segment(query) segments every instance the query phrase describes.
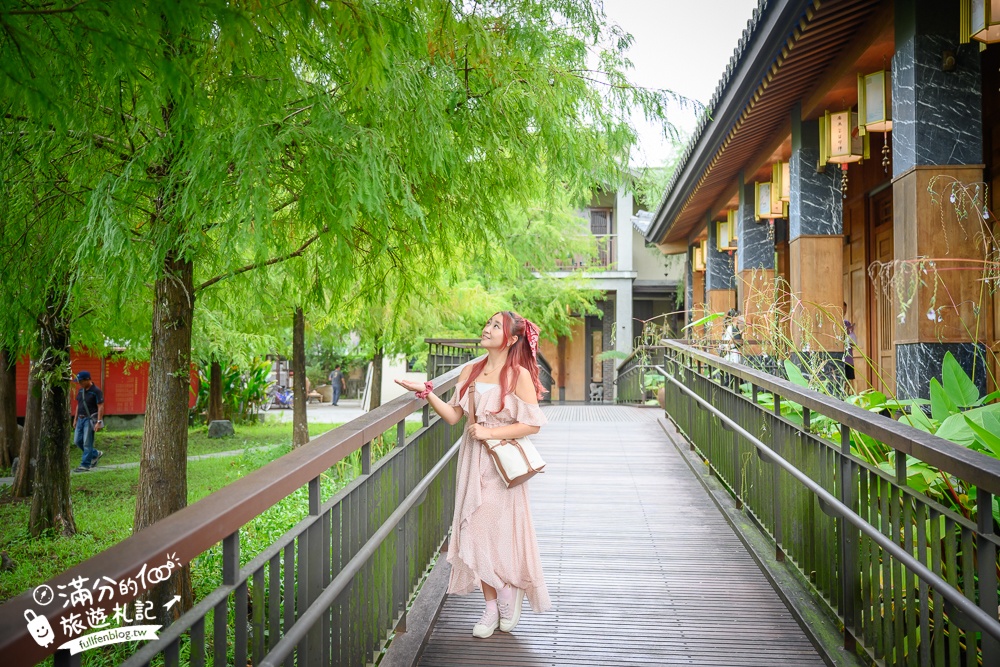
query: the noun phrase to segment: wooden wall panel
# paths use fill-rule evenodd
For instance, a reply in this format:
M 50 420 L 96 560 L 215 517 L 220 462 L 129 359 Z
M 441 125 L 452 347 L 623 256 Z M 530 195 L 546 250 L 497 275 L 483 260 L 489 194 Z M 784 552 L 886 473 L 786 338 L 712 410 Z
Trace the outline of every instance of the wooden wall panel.
M 896 343 L 933 342 L 968 342 L 974 339 L 977 317 L 975 309 L 982 307 L 980 326 L 987 326 L 993 318 L 993 307 L 983 291 L 982 261 L 985 255 L 982 230 L 978 228 L 978 216 L 972 211 L 963 220 L 957 207 L 949 201 L 950 183 L 976 184 L 982 180 L 983 170 L 981 165 L 961 166 L 917 166 L 893 181 L 894 221 L 894 250 L 897 267 L 893 281 L 896 292 L 897 309 L 900 302 L 909 304 L 903 316 L 896 321 Z M 926 264 L 926 275 L 912 262 L 904 269 L 899 262 L 918 258 L 936 261 L 934 268 Z M 928 188 L 933 188 L 937 194 L 933 196 Z M 929 314 L 933 307 L 934 317 Z
M 769 331 L 770 321 L 770 309 L 775 300 L 775 271 L 771 269 L 753 269 L 740 272 L 738 276 L 738 283 L 741 287 L 741 298 L 738 307 L 744 315 L 745 325 L 743 336 L 745 343 L 744 354 L 759 354 L 761 350 L 759 345 L 750 344 L 750 341 L 758 341 L 770 339 L 771 335 Z
M 693 279 L 692 283 L 693 289 L 693 301 L 691 309 L 692 317 L 693 321 L 705 315 L 706 302 L 705 279 L 705 273 L 702 271 L 693 272 Z
M 842 320 L 842 306 L 844 299 L 843 281 L 835 276 L 843 276 L 843 237 L 838 236 L 801 236 L 791 241 L 789 245 L 791 288 L 793 302 L 791 319 L 792 327 L 792 339 L 797 348 L 815 351 L 843 351 L 843 343 L 837 331 L 843 327 L 836 327 L 835 323 Z

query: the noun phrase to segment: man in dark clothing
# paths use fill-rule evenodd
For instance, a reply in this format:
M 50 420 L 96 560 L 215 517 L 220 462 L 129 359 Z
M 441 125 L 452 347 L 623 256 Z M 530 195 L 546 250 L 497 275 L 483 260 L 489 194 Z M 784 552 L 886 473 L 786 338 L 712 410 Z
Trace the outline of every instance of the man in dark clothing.
M 346 389 L 346 382 L 343 374 L 341 370 L 341 366 L 338 364 L 332 372 L 330 373 L 328 378 L 332 388 L 332 405 L 337 406 L 342 390 Z
M 94 447 L 94 440 L 95 432 L 103 428 L 104 397 L 102 391 L 91 381 L 91 375 L 89 371 L 80 371 L 77 376 L 77 381 L 80 387 L 77 395 L 77 409 L 74 418 L 74 442 L 83 452 L 81 463 L 73 472 L 85 472 L 93 469 L 104 453 Z

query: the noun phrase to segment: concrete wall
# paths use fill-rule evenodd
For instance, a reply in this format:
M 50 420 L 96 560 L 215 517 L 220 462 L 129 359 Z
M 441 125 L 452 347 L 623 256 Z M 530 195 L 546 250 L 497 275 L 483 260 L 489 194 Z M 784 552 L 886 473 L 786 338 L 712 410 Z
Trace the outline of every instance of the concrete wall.
M 426 372 L 406 372 L 406 358 L 403 354 L 393 357 L 386 356 L 383 360 L 383 371 L 381 399 L 382 405 L 393 399 L 403 395 L 409 393 L 394 382 L 396 378 L 416 381 L 421 383 L 427 380 Z M 367 411 L 369 403 L 366 399 L 364 407 Z

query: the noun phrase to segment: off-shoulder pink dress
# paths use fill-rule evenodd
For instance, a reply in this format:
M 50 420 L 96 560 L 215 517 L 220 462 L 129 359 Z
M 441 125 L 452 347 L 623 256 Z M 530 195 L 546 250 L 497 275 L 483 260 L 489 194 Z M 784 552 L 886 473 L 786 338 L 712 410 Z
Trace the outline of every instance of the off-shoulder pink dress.
M 481 581 L 499 590 L 505 583 L 525 591 L 533 611 L 542 612 L 552 607 L 544 579 L 530 508 L 528 488 L 531 482 L 507 489 L 484 445 L 472 437 L 467 428 L 459 449 L 455 510 L 447 560 L 452 566 L 448 592 L 452 594 L 467 594 L 478 588 Z M 476 409 L 479 423 L 487 427 L 496 427 L 519 423 L 542 427 L 547 421 L 539 406 L 525 402 L 511 392 L 505 397 L 503 409 L 498 411 L 500 391 L 497 384 L 477 382 Z M 468 417 L 468 400 L 471 389 L 459 400 L 460 386 L 449 403 L 461 407 Z

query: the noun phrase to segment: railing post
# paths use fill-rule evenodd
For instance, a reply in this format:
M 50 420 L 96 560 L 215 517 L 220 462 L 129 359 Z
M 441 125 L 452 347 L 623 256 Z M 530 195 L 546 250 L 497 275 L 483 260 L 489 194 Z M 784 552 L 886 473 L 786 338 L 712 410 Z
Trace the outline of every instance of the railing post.
M 214 664 L 226 664 L 227 658 L 228 599 L 226 596 L 214 607 Z M 235 585 L 239 571 L 239 531 L 237 530 L 223 539 L 222 576 L 222 584 L 228 586 Z
M 371 441 L 367 441 L 362 447 L 361 452 L 361 459 L 362 475 L 369 475 L 371 472 L 372 457 L 371 456 Z
M 300 570 L 305 572 L 306 581 L 300 581 L 299 585 L 305 587 L 307 594 L 307 606 L 312 604 L 319 596 L 323 588 L 322 575 L 323 548 L 322 531 L 322 522 L 330 519 L 327 517 L 313 523 L 305 532 L 306 542 L 304 550 L 300 542 L 300 561 L 304 561 Z M 299 655 L 299 664 L 319 665 L 322 659 L 324 636 L 322 622 L 315 624 L 310 630 L 305 645 L 304 655 Z M 320 516 L 321 502 L 320 476 L 309 481 L 308 490 L 309 516 Z
M 403 448 L 406 444 L 406 436 L 405 419 L 404 419 L 397 423 L 396 444 L 396 448 Z
M 847 521 L 839 515 L 837 521 L 840 563 L 841 599 L 843 607 L 844 639 L 844 649 L 853 653 L 857 645 L 854 630 L 856 623 L 855 597 L 857 585 L 857 544 L 856 531 L 848 527 Z M 840 501 L 849 508 L 854 508 L 853 496 L 853 467 L 850 457 L 850 427 L 841 424 L 840 479 Z
M 981 609 L 992 617 L 996 617 L 998 607 L 997 574 L 996 570 L 997 546 L 989 539 L 977 538 L 978 555 L 979 605 Z M 993 507 L 993 494 L 980 488 L 977 492 L 977 523 L 980 536 L 994 536 Z M 1000 664 L 1000 641 L 988 633 L 982 632 L 982 656 L 984 665 L 993 665 Z
M 782 546 L 783 540 L 780 477 L 781 468 L 777 465 L 772 465 L 772 501 L 774 521 L 773 534 L 775 541 L 775 557 L 778 562 L 782 562 L 786 559 Z M 779 446 L 782 430 L 780 423 L 772 432 L 772 447 L 779 456 L 784 456 L 785 452 Z M 774 392 L 774 414 L 780 417 L 781 411 L 780 396 Z

